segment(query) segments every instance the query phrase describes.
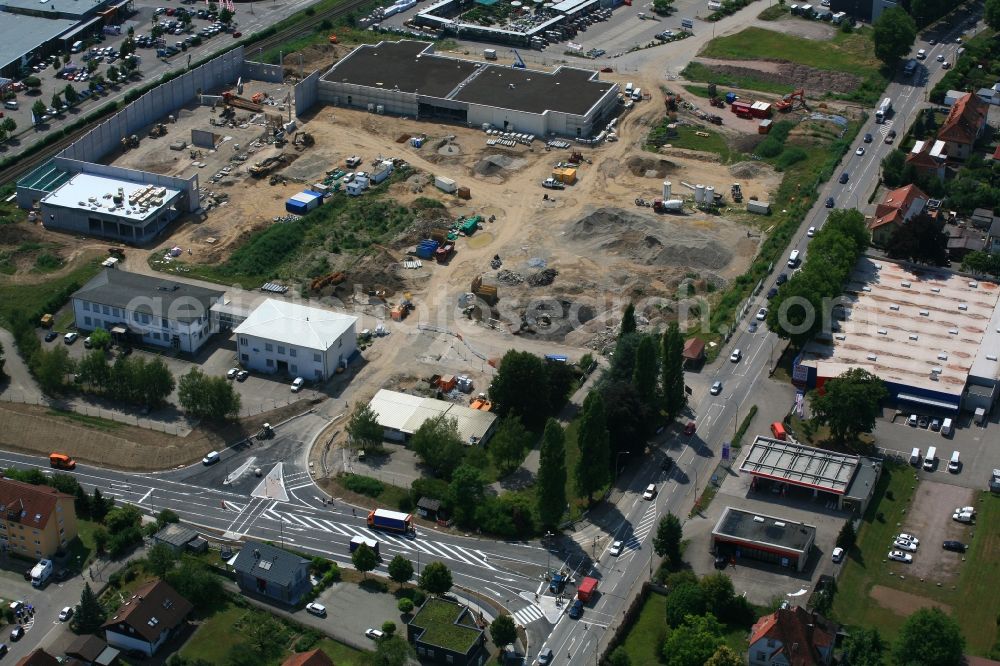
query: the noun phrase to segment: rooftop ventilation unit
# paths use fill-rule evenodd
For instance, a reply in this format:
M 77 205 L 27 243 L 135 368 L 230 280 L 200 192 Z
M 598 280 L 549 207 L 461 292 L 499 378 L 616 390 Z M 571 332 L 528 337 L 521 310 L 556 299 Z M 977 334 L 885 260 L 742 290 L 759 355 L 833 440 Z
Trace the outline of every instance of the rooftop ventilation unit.
M 911 287 L 911 283 L 908 281 L 904 281 L 900 283 L 903 288 L 909 288 Z
M 943 371 L 942 367 L 936 366 L 931 368 L 931 373 L 937 375 L 941 374 Z
M 925 310 L 920 310 L 919 312 L 920 316 L 923 316 L 928 317 L 929 315 L 929 311 Z
M 900 310 L 900 306 L 897 304 L 891 304 L 890 306 L 890 310 L 894 311 L 898 311 Z
M 763 523 L 765 522 L 764 518 L 763 518 L 759 516 L 754 516 L 753 520 L 755 521 L 753 522 Z

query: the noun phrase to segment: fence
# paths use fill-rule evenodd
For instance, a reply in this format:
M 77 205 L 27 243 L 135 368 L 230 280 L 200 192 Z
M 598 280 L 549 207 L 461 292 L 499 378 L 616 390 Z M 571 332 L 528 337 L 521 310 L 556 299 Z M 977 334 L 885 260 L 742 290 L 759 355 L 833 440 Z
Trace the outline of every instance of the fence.
M 244 80 L 249 79 L 273 83 L 281 83 L 284 81 L 282 64 L 275 65 L 245 60 L 242 65 L 241 75 Z
M 182 423 L 171 423 L 106 409 L 91 405 L 72 402 L 58 404 L 58 410 L 65 411 L 70 411 L 87 417 L 103 419 L 167 434 L 184 437 L 190 433 L 195 425 L 186 420 Z M 16 404 L 29 404 L 57 409 L 56 402 L 43 396 L 14 392 L 0 393 L 0 400 Z

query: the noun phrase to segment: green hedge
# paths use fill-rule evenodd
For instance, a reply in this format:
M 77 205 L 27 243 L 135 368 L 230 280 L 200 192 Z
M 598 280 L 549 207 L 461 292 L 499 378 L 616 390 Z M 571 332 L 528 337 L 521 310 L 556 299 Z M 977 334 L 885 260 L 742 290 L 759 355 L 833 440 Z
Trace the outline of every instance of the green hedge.
M 384 491 L 384 485 L 380 481 L 374 478 L 366 476 L 354 474 L 343 474 L 340 480 L 342 484 L 348 489 L 354 492 L 376 498 Z

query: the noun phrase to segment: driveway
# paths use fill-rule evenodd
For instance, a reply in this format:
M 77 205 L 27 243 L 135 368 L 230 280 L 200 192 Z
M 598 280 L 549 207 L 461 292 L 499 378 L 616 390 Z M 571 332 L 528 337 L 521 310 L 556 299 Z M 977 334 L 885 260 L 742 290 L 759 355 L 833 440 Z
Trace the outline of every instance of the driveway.
M 37 403 L 41 400 L 42 394 L 32 377 L 25 363 L 18 353 L 12 334 L 4 328 L 0 328 L 0 343 L 3 347 L 5 358 L 4 372 L 5 376 L 0 379 L 0 399 L 8 401 Z

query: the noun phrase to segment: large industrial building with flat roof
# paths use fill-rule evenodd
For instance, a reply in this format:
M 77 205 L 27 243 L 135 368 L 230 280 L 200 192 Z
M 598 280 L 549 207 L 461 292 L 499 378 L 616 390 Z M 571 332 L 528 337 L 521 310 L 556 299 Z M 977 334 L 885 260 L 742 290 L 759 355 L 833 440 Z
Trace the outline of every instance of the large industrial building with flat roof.
M 796 361 L 793 382 L 806 388 L 822 388 L 824 382 L 854 368 L 863 368 L 885 381 L 891 399 L 898 404 L 943 414 L 961 411 L 988 413 L 998 399 L 1000 371 L 1000 318 L 998 285 L 930 268 L 908 268 L 893 262 L 862 257 L 855 267 L 840 305 L 835 308 L 831 329 L 807 344 Z
M 332 67 L 319 81 L 319 99 L 325 103 L 405 116 L 458 122 L 472 126 L 490 125 L 503 130 L 535 135 L 540 138 L 554 135 L 589 138 L 616 112 L 618 101 L 618 84 L 599 80 L 597 71 L 566 67 L 549 72 L 487 64 L 434 54 L 432 43 L 405 40 L 360 46 Z

